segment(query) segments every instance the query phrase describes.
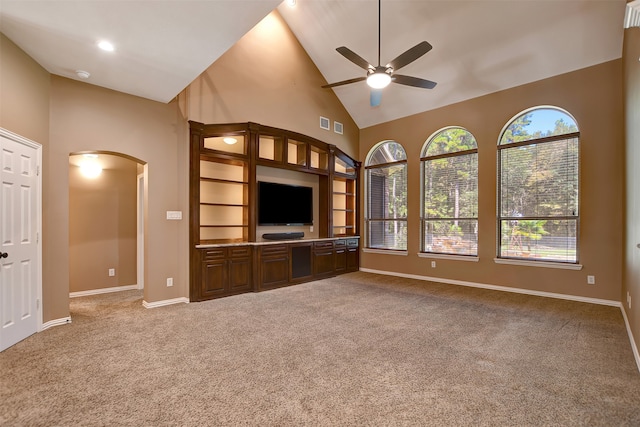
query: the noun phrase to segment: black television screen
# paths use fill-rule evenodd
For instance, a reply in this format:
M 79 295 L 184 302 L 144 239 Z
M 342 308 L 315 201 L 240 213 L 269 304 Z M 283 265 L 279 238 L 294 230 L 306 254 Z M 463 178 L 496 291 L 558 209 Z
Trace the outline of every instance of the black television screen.
M 313 225 L 313 212 L 312 187 L 299 186 L 260 181 L 258 184 L 258 225 Z

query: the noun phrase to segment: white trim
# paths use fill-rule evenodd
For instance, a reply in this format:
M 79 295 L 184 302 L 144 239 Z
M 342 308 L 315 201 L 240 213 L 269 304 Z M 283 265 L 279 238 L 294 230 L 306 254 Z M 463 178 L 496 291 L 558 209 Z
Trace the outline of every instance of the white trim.
M 476 256 L 467 256 L 448 254 L 428 253 L 424 252 L 420 252 L 416 255 L 421 258 L 432 258 L 436 259 L 455 260 L 461 261 L 478 262 L 480 257 Z
M 138 284 L 130 285 L 116 287 L 104 288 L 97 289 L 84 291 L 70 292 L 68 297 L 72 298 L 102 294 L 115 292 L 131 290 L 135 290 L 139 289 Z
M 530 261 L 526 260 L 514 259 L 494 258 L 494 262 L 497 264 L 503 264 L 523 266 L 537 267 L 550 268 L 560 269 L 575 270 L 580 270 L 584 267 L 580 264 L 573 264 L 539 261 Z
M 636 0 L 626 4 L 626 8 L 624 22 L 624 28 L 627 29 L 633 27 L 640 27 L 640 0 Z
M 380 254 L 393 255 L 406 256 L 408 255 L 408 251 L 396 250 L 390 250 L 392 249 L 387 250 L 377 249 L 368 248 L 364 248 L 361 250 L 365 253 L 371 253 Z
M 136 218 L 136 242 L 137 258 L 136 262 L 137 272 L 137 281 L 138 289 L 144 289 L 144 268 L 145 264 L 144 259 L 144 199 L 145 174 L 144 173 L 137 175 L 136 186 L 137 197 Z
M 626 312 L 623 305 L 621 303 L 621 309 L 622 313 L 625 323 L 633 353 L 639 371 L 640 373 L 640 353 L 636 345 L 630 325 Z
M 37 266 L 36 276 L 37 284 L 37 290 L 36 301 L 38 313 L 36 332 L 44 330 L 43 319 L 43 310 L 42 281 L 43 276 L 42 269 L 43 260 L 42 251 L 43 244 L 42 231 L 42 179 L 43 175 L 42 158 L 42 153 L 43 149 L 41 144 L 0 127 L 0 136 L 4 137 L 8 139 L 36 150 L 37 183 L 36 206 L 37 215 L 36 222 L 37 250 L 36 248 Z
M 188 304 L 190 302 L 188 298 L 184 297 L 178 297 L 180 298 L 176 298 L 165 300 L 150 303 L 143 300 L 143 306 L 148 309 L 160 307 L 175 304 L 182 303 L 186 303 Z
M 71 317 L 69 315 L 68 317 L 52 320 L 47 322 L 42 325 L 42 331 L 55 326 L 58 326 L 71 323 L 72 321 Z
M 364 268 L 360 268 L 360 271 L 377 274 L 394 276 L 427 281 L 463 286 L 515 293 L 553 298 L 608 306 L 621 307 L 621 303 L 618 301 L 607 300 L 587 297 L 547 292 L 518 288 L 486 284 L 434 277 L 425 276 L 392 272 Z

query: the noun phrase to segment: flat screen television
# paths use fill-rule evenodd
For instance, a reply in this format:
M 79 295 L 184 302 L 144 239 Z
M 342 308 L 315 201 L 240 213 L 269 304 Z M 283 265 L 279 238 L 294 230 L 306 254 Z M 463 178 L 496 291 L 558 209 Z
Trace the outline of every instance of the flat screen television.
M 258 225 L 313 225 L 313 210 L 312 187 L 258 181 Z

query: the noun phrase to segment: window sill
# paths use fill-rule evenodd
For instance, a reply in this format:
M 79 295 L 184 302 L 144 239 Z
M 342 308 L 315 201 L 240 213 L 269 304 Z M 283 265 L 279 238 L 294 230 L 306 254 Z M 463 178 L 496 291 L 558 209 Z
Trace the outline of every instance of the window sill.
M 502 264 L 524 266 L 539 267 L 557 269 L 580 270 L 584 267 L 580 264 L 576 264 L 560 263 L 544 261 L 533 261 L 514 259 L 494 258 L 494 262 L 498 264 Z
M 394 255 L 407 256 L 409 251 L 403 250 L 379 249 L 365 248 L 361 250 L 365 253 L 372 253 L 379 254 Z
M 417 257 L 424 258 L 443 259 L 454 260 L 474 262 L 478 262 L 480 257 L 476 256 L 468 256 L 449 254 L 430 253 L 424 252 L 419 252 Z

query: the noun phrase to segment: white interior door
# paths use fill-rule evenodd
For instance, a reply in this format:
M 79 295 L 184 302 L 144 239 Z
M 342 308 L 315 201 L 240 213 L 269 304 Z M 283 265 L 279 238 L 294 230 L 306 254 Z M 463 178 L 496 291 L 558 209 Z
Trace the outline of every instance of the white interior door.
M 38 331 L 42 321 L 40 310 L 41 278 L 39 233 L 40 229 L 40 206 L 41 200 L 39 170 L 41 150 L 39 145 L 0 128 L 0 160 L 2 185 L 0 199 L 0 352 Z

